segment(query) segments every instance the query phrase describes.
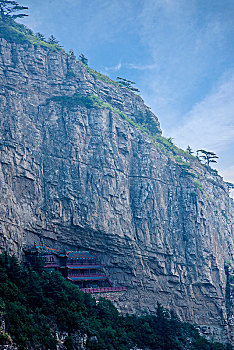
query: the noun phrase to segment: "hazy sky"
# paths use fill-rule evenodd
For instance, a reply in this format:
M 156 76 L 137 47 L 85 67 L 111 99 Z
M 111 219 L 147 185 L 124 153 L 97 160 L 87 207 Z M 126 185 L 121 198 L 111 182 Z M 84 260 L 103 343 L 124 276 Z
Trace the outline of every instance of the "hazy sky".
M 159 118 L 164 135 L 173 137 L 175 144 L 185 149 L 188 144 L 195 150 L 201 148 L 216 152 L 219 156 L 217 168 L 227 181 L 234 181 L 234 24 L 234 0 L 43 0 L 23 0 L 19 3 L 29 6 L 29 16 L 22 21 L 35 32 L 41 32 L 47 37 L 53 34 L 67 51 L 72 48 L 77 56 L 82 52 L 88 57 L 90 66 L 114 79 L 119 76 L 135 81 L 145 101 Z

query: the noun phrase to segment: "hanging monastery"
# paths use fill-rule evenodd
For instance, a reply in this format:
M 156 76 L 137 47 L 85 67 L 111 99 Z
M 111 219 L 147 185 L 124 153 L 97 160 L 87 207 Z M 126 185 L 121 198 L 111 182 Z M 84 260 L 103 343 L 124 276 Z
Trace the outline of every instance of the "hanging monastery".
M 114 287 L 111 282 L 108 275 L 105 274 L 104 269 L 105 265 L 101 264 L 96 256 L 87 251 L 59 251 L 56 249 L 50 248 L 43 244 L 38 245 L 35 242 L 34 245 L 24 247 L 24 251 L 26 259 L 26 264 L 36 267 L 42 265 L 44 269 L 51 272 L 54 271 L 59 271 L 65 278 L 78 286 L 82 291 L 91 293 L 96 297 L 105 297 L 114 301 L 116 296 L 126 291 L 126 287 Z

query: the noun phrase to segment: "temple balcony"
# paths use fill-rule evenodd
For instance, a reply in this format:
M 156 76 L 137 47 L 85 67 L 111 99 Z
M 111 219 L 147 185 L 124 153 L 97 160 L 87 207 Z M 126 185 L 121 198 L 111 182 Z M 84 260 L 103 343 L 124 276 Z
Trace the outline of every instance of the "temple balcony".
M 86 293 L 100 293 L 117 292 L 125 291 L 128 289 L 125 287 L 100 287 L 98 288 L 81 288 L 80 290 Z
M 53 268 L 60 267 L 59 265 L 54 262 L 47 262 L 44 266 L 44 268 L 50 268 L 55 267 Z
M 93 276 L 88 275 L 84 276 L 85 275 L 80 275 L 78 276 L 67 276 L 67 279 L 75 282 L 78 281 L 89 281 L 102 280 L 106 280 L 109 278 L 105 275 L 101 276 L 102 275 L 91 275 Z
M 86 262 L 79 261 L 77 262 L 67 261 L 67 266 L 94 266 L 98 264 L 99 266 L 98 262 L 94 261 Z M 104 266 L 103 264 L 102 266 Z
M 71 273 L 73 274 L 68 274 L 68 277 L 104 277 L 108 278 L 109 276 L 104 273 L 87 273 L 83 274 L 79 273 Z
M 77 264 L 68 264 L 65 266 L 69 269 L 95 269 L 99 268 L 104 267 L 104 265 L 98 264 L 81 264 L 83 265 Z

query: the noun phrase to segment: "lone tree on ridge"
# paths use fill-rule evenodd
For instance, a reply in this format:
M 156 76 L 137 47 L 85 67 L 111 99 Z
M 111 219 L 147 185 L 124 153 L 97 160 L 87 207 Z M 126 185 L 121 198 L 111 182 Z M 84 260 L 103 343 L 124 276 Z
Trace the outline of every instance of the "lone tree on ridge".
M 227 185 L 229 192 L 234 189 L 234 184 L 229 182 L 225 182 L 226 186 Z
M 197 151 L 197 156 L 200 160 L 200 158 L 204 160 L 206 165 L 209 166 L 210 166 L 210 163 L 216 163 L 218 162 L 214 159 L 220 158 L 213 152 L 208 151 L 200 149 L 198 150 Z M 200 153 L 202 154 L 199 154 Z
M 69 55 L 74 57 L 75 55 L 73 49 L 70 49 L 68 52 Z
M 38 39 L 42 41 L 46 41 L 46 39 L 44 35 L 39 32 L 38 31 L 35 35 Z
M 191 155 L 195 152 L 192 151 L 192 149 L 188 144 L 186 151 Z
M 48 38 L 48 43 L 50 44 L 54 44 L 59 45 L 59 41 L 52 35 Z
M 17 15 L 17 12 L 23 11 L 28 9 L 28 7 L 19 5 L 20 4 L 16 1 L 4 0 L 0 0 L 0 12 L 1 20 L 4 22 L 11 18 L 14 19 L 18 18 L 22 18 L 29 15 L 22 13 L 18 13 Z
M 120 86 L 123 87 L 127 88 L 132 91 L 135 92 L 141 92 L 138 89 L 133 87 L 132 85 L 136 84 L 135 83 L 135 82 L 125 79 L 126 78 L 117 77 L 117 80 L 119 81 L 117 81 Z
M 85 55 L 81 53 L 79 56 L 79 59 L 83 64 L 88 65 L 88 59 L 84 56 Z

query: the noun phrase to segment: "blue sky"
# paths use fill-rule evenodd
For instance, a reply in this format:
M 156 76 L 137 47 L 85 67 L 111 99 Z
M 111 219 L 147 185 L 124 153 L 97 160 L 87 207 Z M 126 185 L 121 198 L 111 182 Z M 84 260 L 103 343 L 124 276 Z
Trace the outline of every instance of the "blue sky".
M 159 118 L 164 135 L 173 137 L 175 144 L 185 149 L 188 144 L 195 150 L 201 148 L 216 152 L 219 157 L 217 168 L 227 181 L 234 181 L 234 59 L 234 0 L 45 0 L 23 0 L 19 3 L 29 6 L 29 17 L 21 20 L 35 32 L 41 32 L 47 37 L 53 34 L 67 51 L 72 48 L 77 56 L 82 52 L 88 57 L 90 66 L 114 79 L 119 76 L 135 81 L 145 101 Z

